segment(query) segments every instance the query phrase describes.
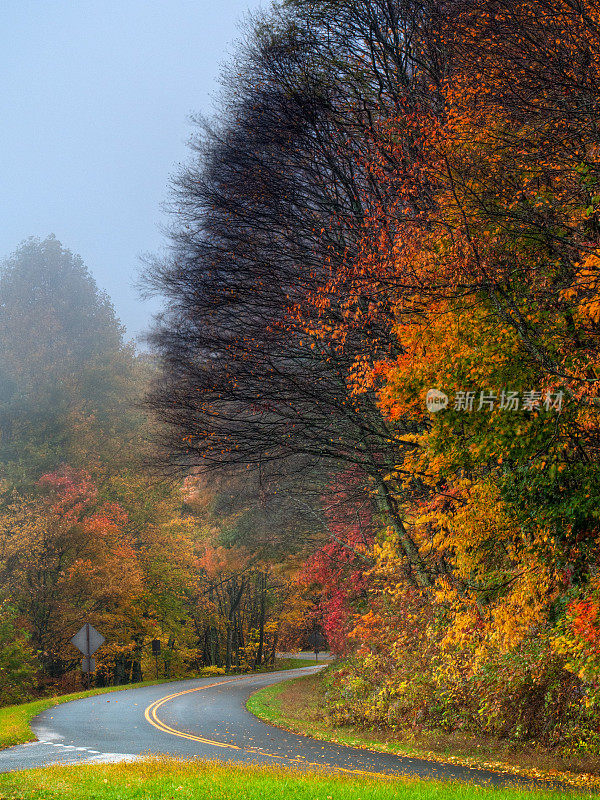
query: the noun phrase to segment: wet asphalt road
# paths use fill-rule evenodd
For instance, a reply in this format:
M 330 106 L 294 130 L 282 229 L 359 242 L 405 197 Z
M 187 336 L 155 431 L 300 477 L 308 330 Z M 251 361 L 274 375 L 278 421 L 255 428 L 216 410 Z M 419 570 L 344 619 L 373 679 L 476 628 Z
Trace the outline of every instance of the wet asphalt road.
M 288 732 L 260 721 L 246 710 L 245 703 L 250 694 L 263 686 L 312 672 L 320 667 L 309 666 L 301 669 L 260 675 L 208 678 L 183 681 L 104 694 L 60 705 L 41 714 L 31 724 L 39 741 L 0 751 L 0 772 L 27 769 L 61 763 L 106 763 L 139 758 L 151 754 L 162 754 L 185 758 L 214 759 L 239 763 L 279 764 L 304 769 L 316 768 L 328 770 L 466 780 L 472 782 L 499 785 L 532 785 L 529 780 L 459 766 L 440 764 L 419 759 L 374 752 L 316 740 Z

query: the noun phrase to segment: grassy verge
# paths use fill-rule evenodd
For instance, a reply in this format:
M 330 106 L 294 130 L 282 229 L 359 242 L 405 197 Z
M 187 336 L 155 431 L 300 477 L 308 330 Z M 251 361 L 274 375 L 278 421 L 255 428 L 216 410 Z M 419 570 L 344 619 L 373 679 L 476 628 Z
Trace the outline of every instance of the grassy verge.
M 133 684 L 96 688 L 90 690 L 57 696 L 49 697 L 18 705 L 0 707 L 0 749 L 35 740 L 30 724 L 32 719 L 45 710 L 60 704 L 94 695 L 170 682 L 164 678 Z M 292 669 L 311 665 L 302 659 L 288 658 L 276 660 L 274 671 Z M 187 678 L 178 677 L 172 680 L 182 680 Z M 199 676 L 188 676 L 193 678 Z
M 152 680 L 134 684 L 97 688 L 69 694 L 44 698 L 27 703 L 0 708 L 0 749 L 21 743 L 36 740 L 29 724 L 32 719 L 43 711 L 47 709 L 63 703 L 95 695 L 134 688 L 164 683 L 165 679 L 160 680 Z
M 165 800 L 170 797 L 179 800 L 442 800 L 557 800 L 574 796 L 564 792 L 518 790 L 470 786 L 465 784 L 331 775 L 320 773 L 300 773 L 278 768 L 238 766 L 206 762 L 185 762 L 162 759 L 153 759 L 127 764 L 70 766 L 0 775 L 0 800 L 130 800 Z
M 347 745 L 448 763 L 452 763 L 539 778 L 557 779 L 581 787 L 594 787 L 595 792 L 600 790 L 600 772 L 597 758 L 561 757 L 541 748 L 517 747 L 513 744 L 461 733 L 451 734 L 438 731 L 401 731 L 366 729 L 353 726 L 335 727 L 328 722 L 324 714 L 325 700 L 322 674 L 314 674 L 265 687 L 252 695 L 247 704 L 247 709 L 261 719 L 289 730 L 316 738 Z
M 273 667 L 264 671 L 277 671 L 301 668 L 313 666 L 315 662 L 308 660 L 299 658 L 290 657 L 286 658 L 282 658 L 276 659 Z

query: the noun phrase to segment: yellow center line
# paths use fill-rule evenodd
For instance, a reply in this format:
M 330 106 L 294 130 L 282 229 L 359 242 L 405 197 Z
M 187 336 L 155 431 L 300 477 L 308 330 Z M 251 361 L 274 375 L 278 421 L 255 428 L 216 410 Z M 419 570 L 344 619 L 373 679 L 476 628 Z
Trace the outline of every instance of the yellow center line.
M 172 694 L 159 699 L 147 707 L 144 715 L 147 721 L 156 728 L 166 733 L 190 740 L 225 748 L 241 750 L 239 746 L 197 736 L 187 732 L 179 730 L 168 725 L 158 717 L 157 713 L 158 709 L 168 702 L 187 694 L 201 691 L 223 685 L 241 679 L 231 679 L 194 688 Z
M 152 726 L 165 733 L 192 741 L 228 749 L 257 754 L 272 758 L 284 759 L 296 763 L 300 763 L 307 766 L 322 767 L 331 765 L 309 762 L 300 757 L 295 759 L 284 755 L 266 752 L 256 748 L 249 748 L 222 742 L 195 735 L 172 727 L 159 718 L 157 711 L 165 704 L 179 697 L 241 680 L 249 680 L 249 677 L 245 676 L 240 678 L 234 678 L 186 690 L 168 695 L 155 701 L 146 708 L 144 714 L 146 721 Z M 383 774 L 350 768 L 335 767 L 339 770 L 347 773 L 365 775 L 381 778 Z M 397 777 L 399 776 L 387 775 L 385 777 Z

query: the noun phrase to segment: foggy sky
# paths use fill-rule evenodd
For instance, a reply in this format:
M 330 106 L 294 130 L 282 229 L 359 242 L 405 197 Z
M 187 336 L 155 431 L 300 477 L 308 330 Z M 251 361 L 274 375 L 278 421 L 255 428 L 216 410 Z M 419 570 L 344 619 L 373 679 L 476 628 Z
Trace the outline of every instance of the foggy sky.
M 153 306 L 141 302 L 133 285 L 140 267 L 138 257 L 143 252 L 156 252 L 165 240 L 158 226 L 166 220 L 160 205 L 168 198 L 168 178 L 187 157 L 185 143 L 193 130 L 188 118 L 191 113 L 210 113 L 218 88 L 217 80 L 221 65 L 232 51 L 247 11 L 262 7 L 257 0 L 1 0 L 0 23 L 3 32 L 0 59 L 1 70 L 0 185 L 0 258 L 6 257 L 25 237 L 55 234 L 64 246 L 81 255 L 100 286 L 108 292 L 131 337 L 146 327 Z

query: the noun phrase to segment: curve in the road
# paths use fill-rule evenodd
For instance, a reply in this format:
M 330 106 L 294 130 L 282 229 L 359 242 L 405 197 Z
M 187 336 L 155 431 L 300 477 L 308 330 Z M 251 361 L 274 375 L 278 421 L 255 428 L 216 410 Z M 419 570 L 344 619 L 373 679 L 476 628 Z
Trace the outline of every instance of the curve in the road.
M 162 732 L 192 741 L 227 749 L 242 750 L 270 758 L 279 759 L 284 759 L 288 761 L 297 761 L 279 753 L 267 752 L 263 749 L 251 747 L 244 747 L 230 743 L 220 742 L 216 740 L 201 737 L 185 731 L 177 729 L 165 723 L 158 715 L 158 710 L 168 702 L 184 695 L 203 691 L 230 683 L 236 680 L 243 680 L 244 678 L 231 679 L 171 694 L 157 700 L 146 708 L 144 716 L 149 723 Z M 382 773 L 344 767 L 337 767 L 337 769 L 347 773 L 381 777 Z M 302 758 L 301 763 L 306 767 L 322 768 L 324 764 L 316 762 L 309 762 Z
M 311 666 L 277 673 L 256 674 L 218 680 L 206 678 L 183 681 L 176 684 L 150 686 L 94 696 L 57 706 L 39 715 L 31 724 L 39 741 L 0 752 L 0 771 L 34 768 L 59 763 L 87 763 L 137 759 L 150 754 L 241 763 L 268 764 L 279 763 L 303 769 L 315 769 L 364 775 L 409 776 L 459 780 L 482 784 L 530 786 L 540 782 L 517 776 L 343 745 L 296 734 L 260 721 L 246 709 L 246 701 L 252 692 L 269 684 L 312 673 L 320 667 Z
M 195 741 L 223 748 L 228 748 L 238 750 L 243 748 L 230 743 L 225 743 L 197 736 L 187 732 L 179 730 L 173 727 L 168 725 L 158 717 L 157 713 L 158 709 L 168 702 L 184 695 L 198 692 L 232 682 L 232 679 L 215 683 L 171 694 L 157 700 L 148 706 L 145 710 L 144 716 L 149 723 L 162 732 L 192 741 Z
M 263 748 L 211 739 L 169 724 L 158 714 L 159 709 L 167 710 L 168 704 L 185 696 L 240 682 L 247 682 L 252 676 L 241 676 L 174 693 L 158 699 L 145 709 L 145 718 L 152 726 L 165 733 L 202 744 L 258 755 L 271 759 L 282 759 L 288 763 L 301 764 L 303 768 L 330 769 L 356 775 L 379 777 L 405 777 L 411 774 L 422 777 L 434 777 L 498 785 L 512 785 L 531 786 L 539 781 L 507 773 L 496 773 L 489 770 L 431 761 L 337 744 L 289 732 L 267 724 L 268 728 L 284 735 L 288 743 L 288 753 L 275 752 Z M 320 760 L 310 761 L 301 754 L 293 756 L 289 751 L 296 748 L 302 743 L 306 751 L 319 756 Z M 370 762 L 370 769 L 360 768 L 356 766 L 344 766 L 345 761 L 365 761 Z M 546 782 L 538 782 L 546 786 Z

